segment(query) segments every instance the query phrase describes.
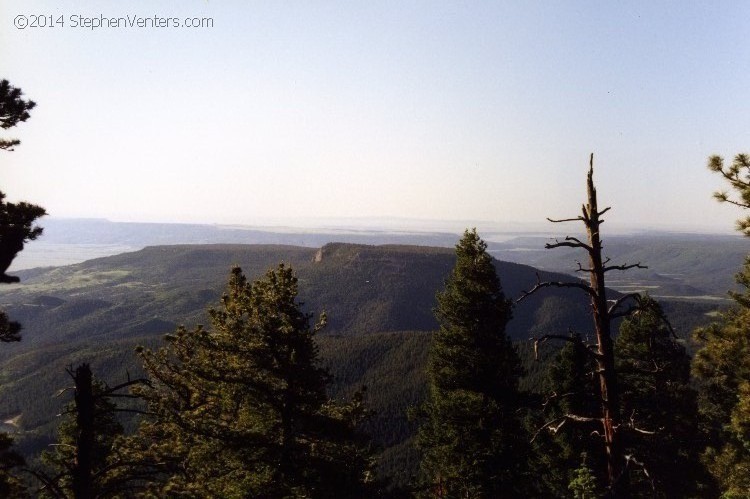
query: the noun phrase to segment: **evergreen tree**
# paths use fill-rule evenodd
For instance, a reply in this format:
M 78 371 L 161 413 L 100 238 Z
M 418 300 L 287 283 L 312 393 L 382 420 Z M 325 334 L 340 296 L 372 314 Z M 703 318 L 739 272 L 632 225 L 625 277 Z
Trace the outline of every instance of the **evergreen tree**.
M 711 156 L 708 163 L 708 168 L 724 177 L 734 190 L 737 197 L 733 198 L 730 194 L 725 191 L 719 191 L 714 193 L 714 198 L 720 202 L 724 202 L 738 206 L 746 209 L 750 207 L 750 157 L 746 154 L 737 154 L 731 165 L 725 166 L 723 158 L 717 155 Z M 736 229 L 747 236 L 750 236 L 750 216 L 737 220 Z
M 42 462 L 50 468 L 51 476 L 42 476 L 44 485 L 39 492 L 39 497 L 68 498 L 100 498 L 117 496 L 122 489 L 109 471 L 115 443 L 123 433 L 123 428 L 116 416 L 117 407 L 107 397 L 109 390 L 104 384 L 93 378 L 89 365 L 83 364 L 76 369 L 75 373 L 69 371 L 76 384 L 75 401 L 67 405 L 62 421 L 58 427 L 58 439 L 51 451 L 42 452 Z
M 328 398 L 325 390 L 331 378 L 326 370 L 318 366 L 318 352 L 313 336 L 325 323 L 324 317 L 312 328 L 310 324 L 311 315 L 302 312 L 297 301 L 297 280 L 290 268 L 282 264 L 259 281 L 249 283 L 239 268 L 233 269 L 227 291 L 222 298 L 221 308 L 209 310 L 212 329 L 197 328 L 192 331 L 181 328 L 167 339 L 167 345 L 156 351 L 139 351 L 152 385 L 137 388 L 154 416 L 144 421 L 137 436 L 122 450 L 120 459 L 139 461 L 143 468 L 158 469 L 162 479 L 152 484 L 151 491 L 158 496 L 183 494 L 192 497 L 365 497 L 373 494 L 370 458 L 366 440 L 358 431 L 358 425 L 367 414 L 360 396 L 349 404 L 336 403 Z
M 517 497 L 523 490 L 523 466 L 525 462 L 525 448 L 518 417 L 520 398 L 517 384 L 522 369 L 515 349 L 504 328 L 511 317 L 511 304 L 504 296 L 492 259 L 475 230 L 467 231 L 456 247 L 456 263 L 442 292 L 438 293 L 436 313 L 440 326 L 433 339 L 428 364 L 429 391 L 427 400 L 416 414 L 422 419 L 417 438 L 418 448 L 422 451 L 420 495 L 424 497 Z
M 18 253 L 22 250 L 25 243 L 38 237 L 42 232 L 42 228 L 34 225 L 35 220 L 46 214 L 44 208 L 24 202 L 12 203 L 5 201 L 6 195 L 0 190 L 0 283 L 8 283 L 19 282 L 18 277 L 6 275 L 7 270 Z M 3 79 L 0 83 L 0 127 L 4 130 L 14 127 L 21 122 L 25 122 L 30 116 L 29 112 L 37 105 L 32 101 L 24 100 L 21 89 L 11 86 L 9 82 Z M 12 470 L 23 464 L 23 460 L 18 454 L 11 450 L 12 440 L 6 433 L 0 433 L 0 495 L 12 497 L 24 490 L 18 479 L 12 475 Z M 21 326 L 18 322 L 10 320 L 6 313 L 0 310 L 0 342 L 11 342 L 20 341 Z M 19 139 L 8 139 L 0 138 L 0 150 L 12 151 L 15 146 L 20 144 Z
M 38 237 L 42 232 L 41 228 L 33 225 L 35 220 L 46 214 L 45 210 L 38 206 L 23 202 L 17 204 L 6 202 L 4 193 L 0 191 L 0 283 L 19 282 L 18 277 L 8 276 L 6 272 L 16 255 L 22 250 L 25 243 Z M 7 80 L 0 80 L 0 128 L 9 129 L 21 122 L 25 122 L 30 116 L 29 112 L 37 105 L 32 101 L 23 99 L 21 89 L 11 86 Z M 18 341 L 20 326 L 16 323 L 10 322 L 4 313 L 0 318 L 0 341 Z M 20 144 L 19 139 L 0 139 L 0 150 L 12 151 L 15 146 Z
M 735 303 L 733 307 L 723 312 L 717 322 L 695 331 L 694 336 L 701 347 L 694 357 L 692 370 L 699 383 L 699 405 L 710 439 L 704 457 L 705 462 L 726 497 L 750 497 L 750 435 L 748 431 L 750 419 L 750 257 L 748 257 L 741 272 L 737 276 L 737 281 L 744 289 L 740 292 L 729 292 Z M 726 202 L 746 209 L 750 207 L 750 156 L 738 153 L 730 166 L 725 167 L 723 159 L 719 156 L 709 157 L 708 168 L 724 177 L 735 191 L 734 198 L 726 192 L 715 192 L 714 197 L 721 202 Z M 737 230 L 750 237 L 750 216 L 737 221 Z
M 36 106 L 35 102 L 23 99 L 23 93 L 21 89 L 11 86 L 8 80 L 4 79 L 0 81 L 0 128 L 5 130 L 16 126 L 21 122 L 25 122 L 30 116 L 29 112 Z M 19 139 L 0 139 L 0 150 L 5 150 L 12 151 L 15 146 L 20 144 Z
M 750 417 L 750 317 L 750 259 L 747 258 L 742 272 L 738 276 L 738 281 L 745 289 L 744 294 L 733 293 L 736 302 L 735 306 L 723 312 L 718 321 L 695 331 L 694 336 L 701 347 L 695 356 L 692 367 L 695 376 L 699 382 L 699 402 L 701 413 L 705 420 L 710 439 L 704 458 L 707 466 L 718 482 L 725 497 L 750 497 L 750 436 L 748 432 Z
M 13 449 L 13 440 L 6 432 L 0 432 L 0 497 L 11 498 L 17 498 L 26 497 L 26 486 L 14 471 L 25 464 L 23 457 Z
M 699 428 L 696 391 L 691 387 L 690 370 L 690 357 L 669 326 L 658 303 L 647 296 L 641 299 L 639 309 L 621 324 L 615 346 L 616 364 L 621 386 L 622 421 L 626 422 L 623 434 L 623 444 L 626 454 L 630 456 L 628 468 L 632 495 L 640 497 L 668 497 L 677 498 L 703 496 L 709 491 L 710 480 L 699 458 L 704 441 Z
M 587 455 L 584 451 L 581 455 L 581 463 L 579 467 L 574 470 L 572 478 L 567 488 L 572 492 L 574 499 L 594 499 L 601 496 L 597 481 L 592 470 L 588 466 L 586 462 Z
M 606 462 L 598 433 L 601 426 L 599 419 L 601 413 L 598 380 L 596 376 L 596 366 L 580 335 L 574 333 L 549 363 L 543 391 L 547 394 L 541 405 L 543 411 L 530 422 L 536 432 L 533 441 L 537 458 L 540 462 L 540 475 L 548 494 L 557 497 L 567 497 L 570 483 L 578 479 L 585 468 L 587 476 L 606 484 L 606 469 L 600 465 Z M 571 422 L 566 418 L 573 414 L 580 420 Z M 582 454 L 587 455 L 587 464 L 581 466 Z M 591 463 L 600 464 L 593 469 Z

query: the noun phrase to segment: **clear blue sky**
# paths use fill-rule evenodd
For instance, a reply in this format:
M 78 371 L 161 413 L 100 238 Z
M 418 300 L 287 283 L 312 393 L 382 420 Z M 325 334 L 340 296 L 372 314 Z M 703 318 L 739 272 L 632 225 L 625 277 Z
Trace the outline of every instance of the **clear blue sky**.
M 746 33 L 750 20 L 749 2 L 616 2 L 548 1 L 483 2 L 161 1 L 75 1 L 4 0 L 0 6 L 0 74 L 39 103 L 28 122 L 4 134 L 22 139 L 22 146 L 0 158 L 0 184 L 12 199 L 24 198 L 45 206 L 52 215 L 152 221 L 189 221 L 255 224 L 272 218 L 293 221 L 301 217 L 384 217 L 537 223 L 548 217 L 577 215 L 583 196 L 588 154 L 593 151 L 601 200 L 612 207 L 612 225 L 729 230 L 740 212 L 713 202 L 710 194 L 723 184 L 705 168 L 707 155 L 750 152 L 750 48 Z M 210 28 L 73 27 L 74 18 L 157 17 L 167 18 L 212 17 Z M 17 15 L 62 15 L 66 26 L 15 29 Z

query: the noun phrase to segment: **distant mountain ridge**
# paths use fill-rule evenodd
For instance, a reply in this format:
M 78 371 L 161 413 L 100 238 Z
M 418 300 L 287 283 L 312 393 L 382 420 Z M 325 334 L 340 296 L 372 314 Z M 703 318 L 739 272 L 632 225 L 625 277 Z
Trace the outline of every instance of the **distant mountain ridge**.
M 39 240 L 30 243 L 14 262 L 13 269 L 66 265 L 100 257 L 135 251 L 147 246 L 197 244 L 272 244 L 319 248 L 332 241 L 356 244 L 377 245 L 396 244 L 452 248 L 461 236 L 454 225 L 432 225 L 424 227 L 401 221 L 403 226 L 368 220 L 369 225 L 355 226 L 356 220 L 350 220 L 351 226 L 298 227 L 271 226 L 255 227 L 197 224 L 111 222 L 106 220 L 45 218 L 42 222 L 46 232 Z M 723 299 L 734 285 L 733 277 L 750 248 L 746 239 L 735 235 L 699 234 L 643 231 L 629 234 L 604 234 L 604 251 L 614 262 L 643 263 L 650 269 L 611 275 L 610 285 L 624 292 L 639 290 L 659 296 Z M 548 227 L 547 232 L 511 231 L 496 224 L 484 223 L 488 226 L 480 233 L 488 243 L 491 254 L 500 260 L 524 264 L 550 271 L 571 274 L 575 271 L 574 261 L 584 256 L 570 249 L 545 250 L 543 245 L 551 240 L 549 230 L 564 231 L 566 227 Z

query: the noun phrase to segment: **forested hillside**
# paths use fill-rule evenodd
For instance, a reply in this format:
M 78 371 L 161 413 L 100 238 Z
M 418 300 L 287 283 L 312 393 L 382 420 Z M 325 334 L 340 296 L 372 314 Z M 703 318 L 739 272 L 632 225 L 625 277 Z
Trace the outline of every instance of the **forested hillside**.
M 3 288 L 2 305 L 24 325 L 24 342 L 3 348 L 2 420 L 12 420 L 11 428 L 18 433 L 18 447 L 26 453 L 39 452 L 51 439 L 62 403 L 52 395 L 70 384 L 64 367 L 89 361 L 97 375 L 113 384 L 141 371 L 132 350 L 139 344 L 158 347 L 164 334 L 173 332 L 179 323 L 190 327 L 207 322 L 206 308 L 217 304 L 231 266 L 239 264 L 251 279 L 282 261 L 292 266 L 299 276 L 300 299 L 307 311 L 326 312 L 329 325 L 318 338 L 323 359 L 334 375 L 333 395 L 350 395 L 362 385 L 368 386 L 367 400 L 376 414 L 366 425 L 385 451 L 381 459 L 382 471 L 397 483 L 407 483 L 416 461 L 409 444 L 414 427 L 407 421 L 406 410 L 425 396 L 424 371 L 430 336 L 437 326 L 434 316 L 435 296 L 455 262 L 454 250 L 415 246 L 368 246 L 334 243 L 318 249 L 287 246 L 209 245 L 160 246 L 65 267 L 22 271 L 23 284 Z M 585 298 L 552 288 L 534 296 L 515 307 L 508 329 L 510 336 L 523 344 L 532 336 L 575 329 L 585 334 L 591 327 Z M 523 265 L 494 261 L 506 296 L 517 297 L 537 283 L 537 270 Z M 678 330 L 683 332 L 704 321 L 716 305 L 673 303 Z M 543 369 L 533 362 L 531 350 L 524 349 L 521 356 L 529 371 L 522 385 L 532 388 L 541 386 Z M 540 279 L 570 279 L 566 276 L 541 272 Z

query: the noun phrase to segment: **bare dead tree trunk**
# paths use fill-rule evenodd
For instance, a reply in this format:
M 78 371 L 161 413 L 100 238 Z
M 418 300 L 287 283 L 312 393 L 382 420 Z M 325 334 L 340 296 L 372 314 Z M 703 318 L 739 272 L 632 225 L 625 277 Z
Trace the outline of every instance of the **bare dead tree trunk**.
M 590 167 L 587 178 L 587 203 L 582 206 L 582 215 L 574 218 L 557 220 L 547 219 L 553 223 L 580 221 L 584 224 L 587 235 L 586 243 L 572 236 L 546 245 L 547 249 L 562 247 L 582 248 L 588 253 L 588 267 L 583 267 L 579 262 L 577 271 L 589 274 L 589 282 L 540 282 L 531 290 L 523 293 L 519 301 L 542 288 L 549 287 L 563 287 L 580 289 L 589 294 L 596 338 L 596 348 L 586 348 L 578 337 L 549 334 L 536 340 L 535 346 L 549 339 L 560 339 L 580 343 L 596 362 L 599 381 L 601 404 L 601 421 L 607 461 L 606 465 L 608 486 L 611 496 L 627 497 L 628 489 L 627 476 L 624 472 L 625 468 L 625 460 L 616 429 L 621 425 L 620 414 L 619 389 L 615 370 L 614 351 L 611 333 L 611 323 L 613 319 L 630 314 L 634 307 L 623 310 L 622 306 L 627 300 L 637 298 L 637 294 L 624 295 L 611 305 L 607 298 L 605 283 L 605 275 L 608 271 L 617 270 L 623 271 L 634 268 L 647 268 L 639 263 L 630 265 L 608 265 L 609 259 L 603 259 L 600 227 L 604 220 L 600 217 L 608 211 L 609 207 L 599 210 L 597 200 L 596 190 L 593 181 L 593 153 L 590 157 Z M 588 421 L 592 419 L 569 414 L 562 420 Z
M 596 192 L 593 182 L 593 153 L 590 159 L 590 168 L 587 178 L 587 191 L 588 203 L 583 209 L 583 221 L 587 231 L 589 247 L 589 263 L 590 285 L 593 291 L 591 301 L 597 344 L 597 362 L 602 408 L 602 420 L 607 459 L 607 476 L 610 489 L 614 492 L 624 463 L 615 429 L 620 425 L 619 390 L 615 370 L 614 351 L 610 328 L 611 324 L 606 296 L 605 277 L 605 270 L 601 252 L 602 248 L 600 234 L 601 214 L 598 209 Z

